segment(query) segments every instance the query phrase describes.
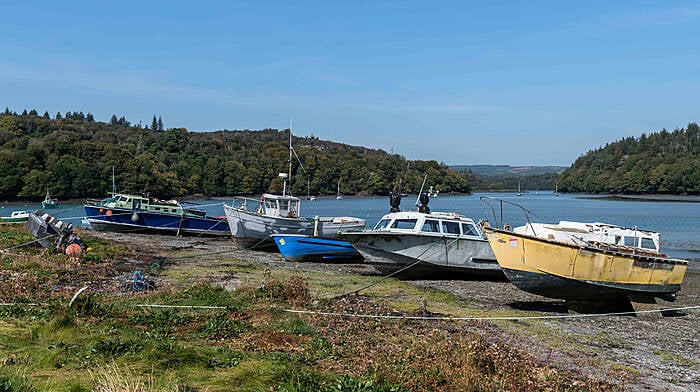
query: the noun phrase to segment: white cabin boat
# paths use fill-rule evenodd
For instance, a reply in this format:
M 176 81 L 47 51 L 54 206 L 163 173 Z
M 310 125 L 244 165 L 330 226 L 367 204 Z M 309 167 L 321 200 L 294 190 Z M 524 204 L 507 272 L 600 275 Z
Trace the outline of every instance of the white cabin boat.
M 420 201 L 424 202 L 419 211 L 395 211 L 383 216 L 373 229 L 360 232 L 343 232 L 340 236 L 352 244 L 364 258 L 366 262 L 383 271 L 393 273 L 406 278 L 431 278 L 447 276 L 454 279 L 459 276 L 470 277 L 476 275 L 502 277 L 503 274 L 490 247 L 479 226 L 472 219 L 453 212 L 431 212 L 427 207 L 427 196 Z M 392 204 L 393 210 L 398 210 L 398 205 Z
M 290 126 L 289 145 L 290 152 L 289 159 L 289 173 L 279 173 L 284 182 L 282 195 L 278 195 L 265 193 L 257 200 L 242 198 L 234 198 L 232 205 L 224 204 L 224 209 L 233 238 L 240 246 L 277 249 L 271 237 L 274 234 L 299 234 L 329 237 L 334 238 L 342 231 L 362 230 L 365 226 L 365 219 L 344 216 L 305 218 L 301 216 L 301 200 L 287 193 L 287 179 L 291 177 L 291 166 L 293 157 L 291 128 Z M 258 203 L 257 209 L 249 209 L 249 204 Z

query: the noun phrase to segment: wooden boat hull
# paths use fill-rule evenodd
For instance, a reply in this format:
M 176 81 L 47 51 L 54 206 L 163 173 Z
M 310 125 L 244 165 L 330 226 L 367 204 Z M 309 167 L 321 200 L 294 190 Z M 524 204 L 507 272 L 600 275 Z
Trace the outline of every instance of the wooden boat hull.
M 688 265 L 687 261 L 642 253 L 623 252 L 612 248 L 607 249 L 590 246 L 577 246 L 491 228 L 484 228 L 485 232 L 495 256 L 507 277 L 515 286 L 525 291 L 552 298 L 583 301 L 597 301 L 631 296 L 654 297 L 673 299 L 673 294 L 679 291 Z
M 467 278 L 477 276 L 503 277 L 503 273 L 496 260 L 487 241 L 482 239 L 457 238 L 440 235 L 431 235 L 407 233 L 398 233 L 371 231 L 364 232 L 345 232 L 340 235 L 352 244 L 364 258 L 366 263 L 371 264 L 381 271 L 388 273 L 394 273 L 405 268 L 397 276 L 408 279 Z
M 145 211 L 137 211 L 89 205 L 84 205 L 87 219 L 93 229 L 101 231 L 136 233 L 144 233 L 194 235 L 217 236 L 227 237 L 231 235 L 227 220 L 223 218 L 207 217 L 196 217 L 157 213 Z
M 231 232 L 230 233 L 238 244 L 247 247 L 275 247 L 271 237 L 274 234 L 313 235 L 316 224 L 318 237 L 324 237 L 337 238 L 339 231 L 352 230 L 359 230 L 364 228 L 365 220 L 328 218 L 319 218 L 318 224 L 312 219 L 273 217 L 252 213 L 241 208 L 224 205 L 224 208 Z
M 305 235 L 293 235 L 275 234 L 271 236 L 285 259 L 292 262 L 319 262 L 340 261 L 345 262 L 362 260 L 361 256 L 353 246 L 348 242 L 341 239 L 321 237 L 317 237 Z

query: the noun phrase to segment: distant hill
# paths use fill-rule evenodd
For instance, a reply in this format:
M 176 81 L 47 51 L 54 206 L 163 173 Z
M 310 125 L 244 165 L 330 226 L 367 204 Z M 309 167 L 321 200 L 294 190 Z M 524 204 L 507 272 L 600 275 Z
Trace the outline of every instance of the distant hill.
M 691 123 L 684 129 L 676 129 L 670 132 L 665 129 L 648 135 L 643 133 L 639 138 L 627 137 L 598 149 L 590 151 L 576 160 L 573 165 L 558 177 L 559 191 L 568 192 L 601 192 L 635 194 L 700 194 L 700 127 L 695 123 Z
M 492 176 L 515 175 L 528 176 L 555 173 L 561 173 L 569 167 L 561 166 L 520 166 L 498 165 L 453 165 L 449 167 L 456 171 L 470 171 L 475 174 L 485 176 Z
M 183 128 L 163 129 L 162 120 L 154 118 L 151 128 L 132 125 L 123 117 L 112 116 L 110 123 L 96 121 L 92 115 L 80 112 L 51 115 L 47 112 L 40 116 L 35 109 L 18 114 L 7 109 L 0 116 L 0 200 L 40 199 L 49 187 L 52 195 L 62 200 L 104 196 L 111 188 L 111 176 L 114 167 L 117 190 L 124 192 L 137 193 L 146 192 L 161 198 L 199 194 L 209 196 L 258 195 L 264 192 L 281 193 L 285 184 L 277 174 L 289 171 L 289 131 L 272 129 L 257 130 L 224 130 L 209 132 L 191 132 Z M 295 195 L 335 195 L 338 190 L 344 195 L 385 195 L 394 190 L 410 193 L 419 191 L 426 174 L 430 185 L 442 192 L 470 192 L 469 181 L 438 161 L 410 161 L 399 155 L 377 150 L 322 140 L 312 137 L 293 137 L 294 152 L 303 166 L 294 159 L 292 177 L 287 185 Z

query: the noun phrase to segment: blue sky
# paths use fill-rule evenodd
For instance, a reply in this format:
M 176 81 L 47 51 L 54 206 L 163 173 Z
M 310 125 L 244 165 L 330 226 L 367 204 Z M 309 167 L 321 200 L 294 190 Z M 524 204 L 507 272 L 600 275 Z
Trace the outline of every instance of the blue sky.
M 414 159 L 432 159 L 449 164 L 570 165 L 581 154 L 622 137 L 681 127 L 700 120 L 700 3 L 696 1 L 299 1 L 123 1 L 109 3 L 89 1 L 0 1 L 0 106 L 17 111 L 33 108 L 51 113 L 71 111 L 93 112 L 97 120 L 107 121 L 114 113 L 136 123 L 149 124 L 154 113 L 162 117 L 166 127 L 184 127 L 191 131 L 238 129 L 287 128 L 292 116 L 294 133 L 386 150 Z

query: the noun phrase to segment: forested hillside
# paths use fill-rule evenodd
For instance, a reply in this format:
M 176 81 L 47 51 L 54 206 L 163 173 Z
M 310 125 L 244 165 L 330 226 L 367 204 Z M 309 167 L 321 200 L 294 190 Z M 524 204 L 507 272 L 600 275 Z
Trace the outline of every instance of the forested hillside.
M 579 157 L 570 168 L 564 171 L 559 178 L 559 191 L 570 192 L 656 193 L 681 194 L 700 194 L 700 129 L 696 123 L 691 123 L 684 129 L 677 129 L 672 132 L 665 130 L 648 135 L 642 134 L 640 138 L 629 137 L 610 144 Z
M 163 129 L 162 120 L 154 117 L 152 127 L 133 126 L 123 117 L 113 116 L 110 123 L 96 122 L 91 114 L 73 113 L 51 116 L 47 113 L 40 115 L 34 110 L 19 115 L 6 109 L 0 116 L 0 200 L 41 199 L 49 187 L 53 196 L 63 199 L 104 196 L 110 191 L 113 165 L 118 191 L 145 193 L 160 197 L 201 194 L 208 196 L 252 195 L 264 192 L 282 192 L 282 182 L 278 177 L 279 173 L 288 171 L 288 132 L 269 129 L 258 131 L 240 131 L 190 132 L 183 128 Z M 320 140 L 314 137 L 293 137 L 293 146 L 306 172 L 293 160 L 292 191 L 299 196 L 336 194 L 339 180 L 342 194 L 386 194 L 400 182 L 402 192 L 417 192 L 426 173 L 429 184 L 443 192 L 469 192 L 469 183 L 446 166 L 435 161 L 409 161 L 401 156 L 381 151 Z

